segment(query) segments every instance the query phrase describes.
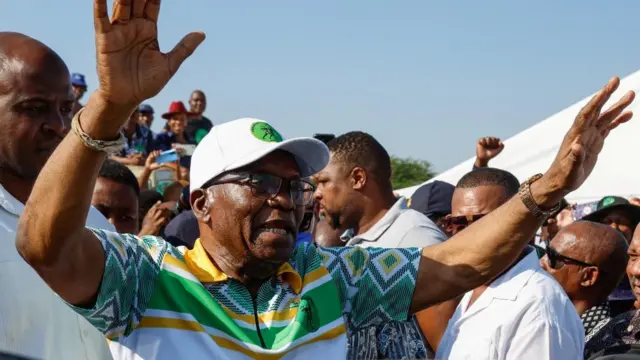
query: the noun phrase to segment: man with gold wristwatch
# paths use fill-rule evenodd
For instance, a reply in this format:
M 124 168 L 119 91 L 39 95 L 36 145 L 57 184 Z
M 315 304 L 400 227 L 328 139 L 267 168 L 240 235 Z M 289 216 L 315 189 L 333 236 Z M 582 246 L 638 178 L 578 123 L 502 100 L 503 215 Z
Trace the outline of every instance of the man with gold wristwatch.
M 633 93 L 627 94 L 605 112 L 600 111 L 620 83 L 614 78 L 579 112 L 548 171 L 525 182 L 517 196 L 444 243 L 421 249 L 320 249 L 312 245 L 294 248 L 295 236 L 277 237 L 294 229 L 271 229 L 271 238 L 290 239 L 290 248 L 256 249 L 247 242 L 251 254 L 268 250 L 265 258 L 250 257 L 254 271 L 243 272 L 220 256 L 243 240 L 233 236 L 222 237 L 224 228 L 236 226 L 237 219 L 224 214 L 240 214 L 245 204 L 221 193 L 222 189 L 232 188 L 242 192 L 243 200 L 258 202 L 249 190 L 220 173 L 192 188 L 191 203 L 198 215 L 201 238 L 195 254 L 175 249 L 159 238 L 144 238 L 84 228 L 95 178 L 106 155 L 123 147 L 119 128 L 141 102 L 159 93 L 183 62 L 205 38 L 203 33 L 190 33 L 168 55 L 160 52 L 156 33 L 160 0 L 116 0 L 113 17 L 109 19 L 106 0 L 94 0 L 99 89 L 92 94 L 84 109 L 73 118 L 73 133 L 66 137 L 42 170 L 22 214 L 16 244 L 19 253 L 60 297 L 112 339 L 111 351 L 118 358 L 240 358 L 244 356 L 263 358 L 339 358 L 346 354 L 346 330 L 375 321 L 406 317 L 429 306 L 456 297 L 493 279 L 515 261 L 541 224 L 564 196 L 579 187 L 592 171 L 609 131 L 632 118 L 624 109 L 633 101 Z M 328 162 L 328 150 L 319 140 L 301 138 L 286 141 L 269 125 L 258 120 L 259 128 L 251 131 L 269 129 L 273 135 L 261 149 L 284 149 L 290 141 L 315 147 L 315 154 L 276 151 L 251 158 L 256 161 L 243 169 L 243 178 L 255 179 L 254 167 L 278 173 L 265 175 L 279 184 L 263 203 L 272 214 L 298 220 L 294 205 L 302 204 L 300 180 Z M 200 143 L 194 154 L 191 174 L 210 171 L 215 164 L 206 157 L 235 148 L 240 141 L 257 141 L 238 132 L 238 142 L 229 141 L 217 148 L 207 146 L 216 132 L 211 133 Z M 228 283 L 254 303 L 255 317 L 243 315 L 238 321 L 229 318 L 230 305 L 216 288 Z M 382 293 L 373 291 L 373 274 L 380 275 L 382 264 L 372 260 L 376 258 L 400 262 L 403 284 L 387 284 Z M 159 308 L 182 306 L 178 298 L 188 298 L 193 308 L 185 308 L 170 321 L 186 323 L 198 330 L 162 330 L 149 318 L 169 312 Z M 284 314 L 277 322 L 258 311 L 278 302 L 277 294 L 292 298 Z M 167 291 L 166 285 L 177 276 L 191 285 Z M 355 270 L 333 268 L 329 261 L 346 264 L 360 258 Z M 247 119 L 213 128 L 220 133 L 244 124 Z M 328 293 L 314 292 L 310 285 L 322 280 Z M 117 260 L 129 256 L 150 262 L 142 268 L 139 262 Z M 300 259 L 282 259 L 282 253 L 297 254 Z M 307 299 L 315 297 L 329 299 L 311 304 Z M 237 325 L 251 320 L 252 329 Z M 378 307 L 373 309 L 365 299 L 373 299 Z M 278 158 L 282 163 L 279 167 L 268 161 Z M 312 266 L 318 277 L 304 272 Z M 206 294 L 196 298 L 188 289 Z M 300 258 L 310 259 L 308 265 L 301 266 Z M 361 310 L 371 315 L 365 322 Z M 280 187 L 288 176 L 289 187 Z M 353 284 L 368 285 L 365 290 Z M 216 200 L 216 207 L 206 204 Z M 124 274 L 127 281 L 117 281 Z

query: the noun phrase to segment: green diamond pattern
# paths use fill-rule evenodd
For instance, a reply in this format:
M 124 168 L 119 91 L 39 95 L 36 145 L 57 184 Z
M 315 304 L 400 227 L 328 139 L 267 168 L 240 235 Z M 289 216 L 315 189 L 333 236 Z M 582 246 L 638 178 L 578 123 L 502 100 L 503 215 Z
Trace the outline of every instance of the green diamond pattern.
M 381 257 L 378 261 L 382 270 L 388 275 L 392 273 L 394 269 L 395 269 L 402 264 L 402 259 L 395 253 L 390 253 Z

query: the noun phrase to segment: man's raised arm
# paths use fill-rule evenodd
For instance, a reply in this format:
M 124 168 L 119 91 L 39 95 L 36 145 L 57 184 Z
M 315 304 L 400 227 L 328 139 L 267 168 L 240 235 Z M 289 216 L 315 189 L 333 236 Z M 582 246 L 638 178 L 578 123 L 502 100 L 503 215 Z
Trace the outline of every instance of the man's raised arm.
M 157 37 L 157 23 L 160 7 L 160 0 L 114 0 L 113 15 L 109 20 L 106 0 L 94 0 L 94 21 L 96 36 L 97 68 L 100 86 L 91 96 L 86 106 L 74 119 L 74 128 L 55 151 L 40 173 L 20 220 L 16 243 L 19 253 L 62 298 L 74 305 L 87 305 L 93 302 L 99 290 L 105 266 L 105 254 L 99 241 L 85 226 L 96 177 L 106 155 L 103 141 L 112 141 L 119 138 L 119 130 L 140 102 L 157 94 L 175 73 L 181 64 L 197 47 L 204 39 L 204 33 L 190 33 L 167 55 L 160 52 Z
M 592 98 L 588 104 L 580 111 L 562 143 L 556 158 L 547 172 L 530 186 L 529 208 L 524 204 L 522 193 L 444 243 L 424 248 L 419 266 L 418 276 L 411 307 L 412 312 L 419 311 L 433 304 L 453 298 L 490 281 L 497 276 L 517 259 L 525 246 L 534 236 L 545 217 L 535 217 L 531 209 L 551 210 L 563 197 L 580 186 L 593 170 L 604 142 L 610 131 L 632 118 L 632 112 L 622 112 L 634 99 L 634 92 L 629 92 L 607 111 L 601 114 L 601 109 L 620 84 L 617 77 L 610 80 L 606 86 Z

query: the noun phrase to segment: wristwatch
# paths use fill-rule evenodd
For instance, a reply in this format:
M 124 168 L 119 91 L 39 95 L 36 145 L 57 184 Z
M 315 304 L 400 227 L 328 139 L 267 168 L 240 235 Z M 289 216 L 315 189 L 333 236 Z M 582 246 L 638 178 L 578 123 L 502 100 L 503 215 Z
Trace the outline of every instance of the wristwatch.
M 532 183 L 538 180 L 542 177 L 542 174 L 536 174 L 524 182 L 520 187 L 518 194 L 521 200 L 530 212 L 537 218 L 541 220 L 544 220 L 548 218 L 561 207 L 561 202 L 555 205 L 552 209 L 546 210 L 541 209 L 535 201 L 532 196 L 530 187 Z

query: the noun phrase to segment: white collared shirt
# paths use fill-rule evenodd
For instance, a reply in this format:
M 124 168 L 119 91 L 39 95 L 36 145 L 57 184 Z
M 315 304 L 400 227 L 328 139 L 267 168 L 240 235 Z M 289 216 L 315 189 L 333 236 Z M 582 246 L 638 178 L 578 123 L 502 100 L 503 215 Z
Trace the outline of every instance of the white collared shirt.
M 348 239 L 347 246 L 369 247 L 392 248 L 421 248 L 441 243 L 447 239 L 446 235 L 425 215 L 415 210 L 408 208 L 406 198 L 400 198 L 375 225 L 365 233 L 348 238 L 346 237 L 348 231 L 343 234 L 342 240 Z
M 581 321 L 573 305 L 560 285 L 540 267 L 536 252 L 528 248 L 529 253 L 505 273 L 492 282 L 468 309 L 472 291 L 465 294 L 449 323 L 444 335 L 437 350 L 436 359 L 441 360 L 449 359 L 456 360 L 470 359 L 477 360 L 489 359 L 494 360 L 541 360 L 552 359 L 563 360 L 582 359 L 585 335 Z
M 30 266 L 21 258 L 16 249 L 15 236 L 19 217 L 25 207 L 0 185 L 0 350 L 44 360 L 91 360 L 112 359 L 111 355 L 104 336 L 84 319 L 68 307 L 48 286 Z M 87 222 L 88 226 L 113 230 L 113 226 L 93 207 L 89 211 Z

